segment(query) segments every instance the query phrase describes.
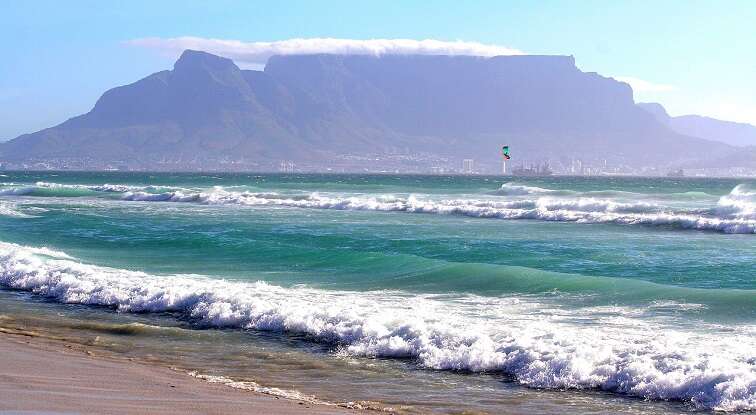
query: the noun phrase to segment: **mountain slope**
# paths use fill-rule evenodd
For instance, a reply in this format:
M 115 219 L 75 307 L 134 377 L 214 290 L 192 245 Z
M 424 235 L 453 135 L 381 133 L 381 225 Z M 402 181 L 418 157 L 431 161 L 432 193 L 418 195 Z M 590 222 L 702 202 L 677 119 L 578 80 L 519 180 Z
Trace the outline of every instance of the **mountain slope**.
M 669 116 L 663 106 L 657 103 L 638 103 L 640 107 L 652 114 L 661 122 L 668 126 L 676 132 L 687 136 L 703 138 L 720 142 L 735 146 L 756 146 L 756 126 L 750 124 L 725 121 L 703 116 L 695 115 L 686 115 L 674 117 Z
M 629 85 L 578 69 L 572 56 L 503 56 L 490 58 L 437 56 L 351 56 L 329 55 L 273 56 L 263 71 L 240 70 L 232 61 L 203 52 L 185 51 L 170 71 L 159 72 L 134 83 L 106 91 L 90 112 L 48 129 L 21 136 L 0 147 L 0 158 L 7 163 L 47 160 L 63 163 L 73 160 L 86 168 L 112 162 L 142 168 L 169 165 L 179 168 L 201 168 L 222 163 L 239 163 L 250 168 L 272 168 L 283 158 L 322 167 L 340 162 L 348 168 L 360 169 L 360 160 L 393 158 L 409 165 L 445 158 L 475 157 L 480 165 L 497 165 L 499 145 L 510 144 L 520 160 L 575 157 L 632 165 L 664 165 L 696 160 L 705 144 L 711 154 L 726 155 L 730 147 L 677 134 L 634 103 Z
M 713 118 L 695 115 L 685 115 L 683 116 L 673 117 L 671 121 L 671 128 L 679 133 L 691 136 L 704 138 L 722 142 L 735 146 L 756 146 L 756 126 L 749 124 L 718 120 Z

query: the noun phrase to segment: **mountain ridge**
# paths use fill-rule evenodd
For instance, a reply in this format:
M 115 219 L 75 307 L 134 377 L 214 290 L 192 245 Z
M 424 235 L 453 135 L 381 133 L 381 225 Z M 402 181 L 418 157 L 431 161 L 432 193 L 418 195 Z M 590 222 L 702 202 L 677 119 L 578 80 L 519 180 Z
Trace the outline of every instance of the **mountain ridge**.
M 652 114 L 660 121 L 678 133 L 694 137 L 698 137 L 720 142 L 734 146 L 756 146 L 756 126 L 746 123 L 727 121 L 705 116 L 691 114 L 671 117 L 660 103 L 637 103 L 640 107 Z
M 108 90 L 98 100 L 91 111 L 39 132 L 22 135 L 0 146 L 0 158 L 7 163 L 47 160 L 84 165 L 120 164 L 140 168 L 166 166 L 195 168 L 222 163 L 265 169 L 274 168 L 281 159 L 322 167 L 333 165 L 359 170 L 362 164 L 428 165 L 470 157 L 495 168 L 499 162 L 497 148 L 503 143 L 511 144 L 525 160 L 577 157 L 608 160 L 616 164 L 639 165 L 646 163 L 664 165 L 694 161 L 699 154 L 697 147 L 706 145 L 712 153 L 727 155 L 729 146 L 676 133 L 635 103 L 631 86 L 596 73 L 579 71 L 572 56 L 503 56 L 491 57 L 407 55 L 292 55 L 271 57 L 263 71 L 241 70 L 229 59 L 203 52 L 186 50 L 171 69 L 157 72 L 133 83 Z M 639 148 L 653 146 L 659 151 L 638 155 Z

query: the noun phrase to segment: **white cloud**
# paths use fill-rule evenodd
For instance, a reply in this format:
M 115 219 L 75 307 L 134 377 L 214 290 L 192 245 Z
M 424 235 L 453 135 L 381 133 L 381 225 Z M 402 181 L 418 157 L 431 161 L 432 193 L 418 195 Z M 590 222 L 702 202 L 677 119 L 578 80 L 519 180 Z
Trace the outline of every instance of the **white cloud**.
M 200 50 L 230 58 L 241 66 L 263 66 L 271 55 L 318 54 L 382 55 L 390 54 L 452 55 L 488 57 L 502 55 L 520 55 L 524 52 L 509 47 L 475 42 L 455 41 L 396 39 L 371 39 L 367 40 L 322 38 L 294 39 L 270 42 L 245 42 L 237 40 L 229 40 L 192 37 L 160 38 L 153 37 L 130 40 L 127 44 L 156 49 L 176 55 L 187 49 Z
M 160 38 L 155 37 L 130 40 L 127 44 L 154 49 L 169 54 L 173 59 L 186 49 L 202 50 L 232 59 L 241 67 L 260 69 L 271 55 L 313 54 L 341 54 L 364 55 L 409 54 L 475 56 L 488 57 L 502 55 L 523 55 L 522 51 L 504 46 L 474 42 L 456 41 L 396 39 L 371 39 L 367 40 L 324 38 L 303 38 L 269 42 L 248 42 L 186 36 L 188 37 Z M 725 119 L 756 124 L 756 108 L 751 105 L 740 105 L 728 104 L 726 99 L 719 101 L 715 104 L 711 102 L 699 102 L 695 109 L 687 105 L 674 106 L 675 97 L 680 94 L 665 94 L 674 91 L 681 92 L 675 85 L 656 83 L 634 77 L 624 76 L 614 76 L 616 80 L 629 84 L 633 88 L 637 100 L 651 102 L 670 102 L 670 112 L 703 114 Z
M 633 77 L 621 76 L 615 76 L 614 79 L 629 84 L 635 92 L 642 93 L 667 92 L 676 90 L 675 86 L 667 84 L 659 84 Z

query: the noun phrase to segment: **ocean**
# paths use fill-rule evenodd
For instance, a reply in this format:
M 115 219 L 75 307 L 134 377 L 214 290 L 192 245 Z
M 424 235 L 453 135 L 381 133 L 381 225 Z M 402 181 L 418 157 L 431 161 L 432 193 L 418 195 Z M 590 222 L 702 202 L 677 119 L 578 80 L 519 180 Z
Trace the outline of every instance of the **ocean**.
M 116 355 L 175 367 L 213 382 L 306 400 L 411 413 L 666 413 L 756 410 L 756 181 L 748 179 L 593 177 L 404 176 L 400 175 L 2 172 L 0 188 L 0 325 L 78 342 Z

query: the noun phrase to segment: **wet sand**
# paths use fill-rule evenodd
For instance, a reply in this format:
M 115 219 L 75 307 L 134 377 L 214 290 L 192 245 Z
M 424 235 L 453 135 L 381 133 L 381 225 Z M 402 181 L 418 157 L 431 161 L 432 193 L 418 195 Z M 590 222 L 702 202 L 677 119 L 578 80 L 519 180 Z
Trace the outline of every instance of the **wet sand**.
M 9 333 L 0 331 L 0 412 L 30 411 L 48 413 L 170 414 L 341 414 L 362 412 L 339 407 L 315 404 L 282 398 L 207 382 L 168 368 L 102 356 L 81 346 L 30 336 Z

